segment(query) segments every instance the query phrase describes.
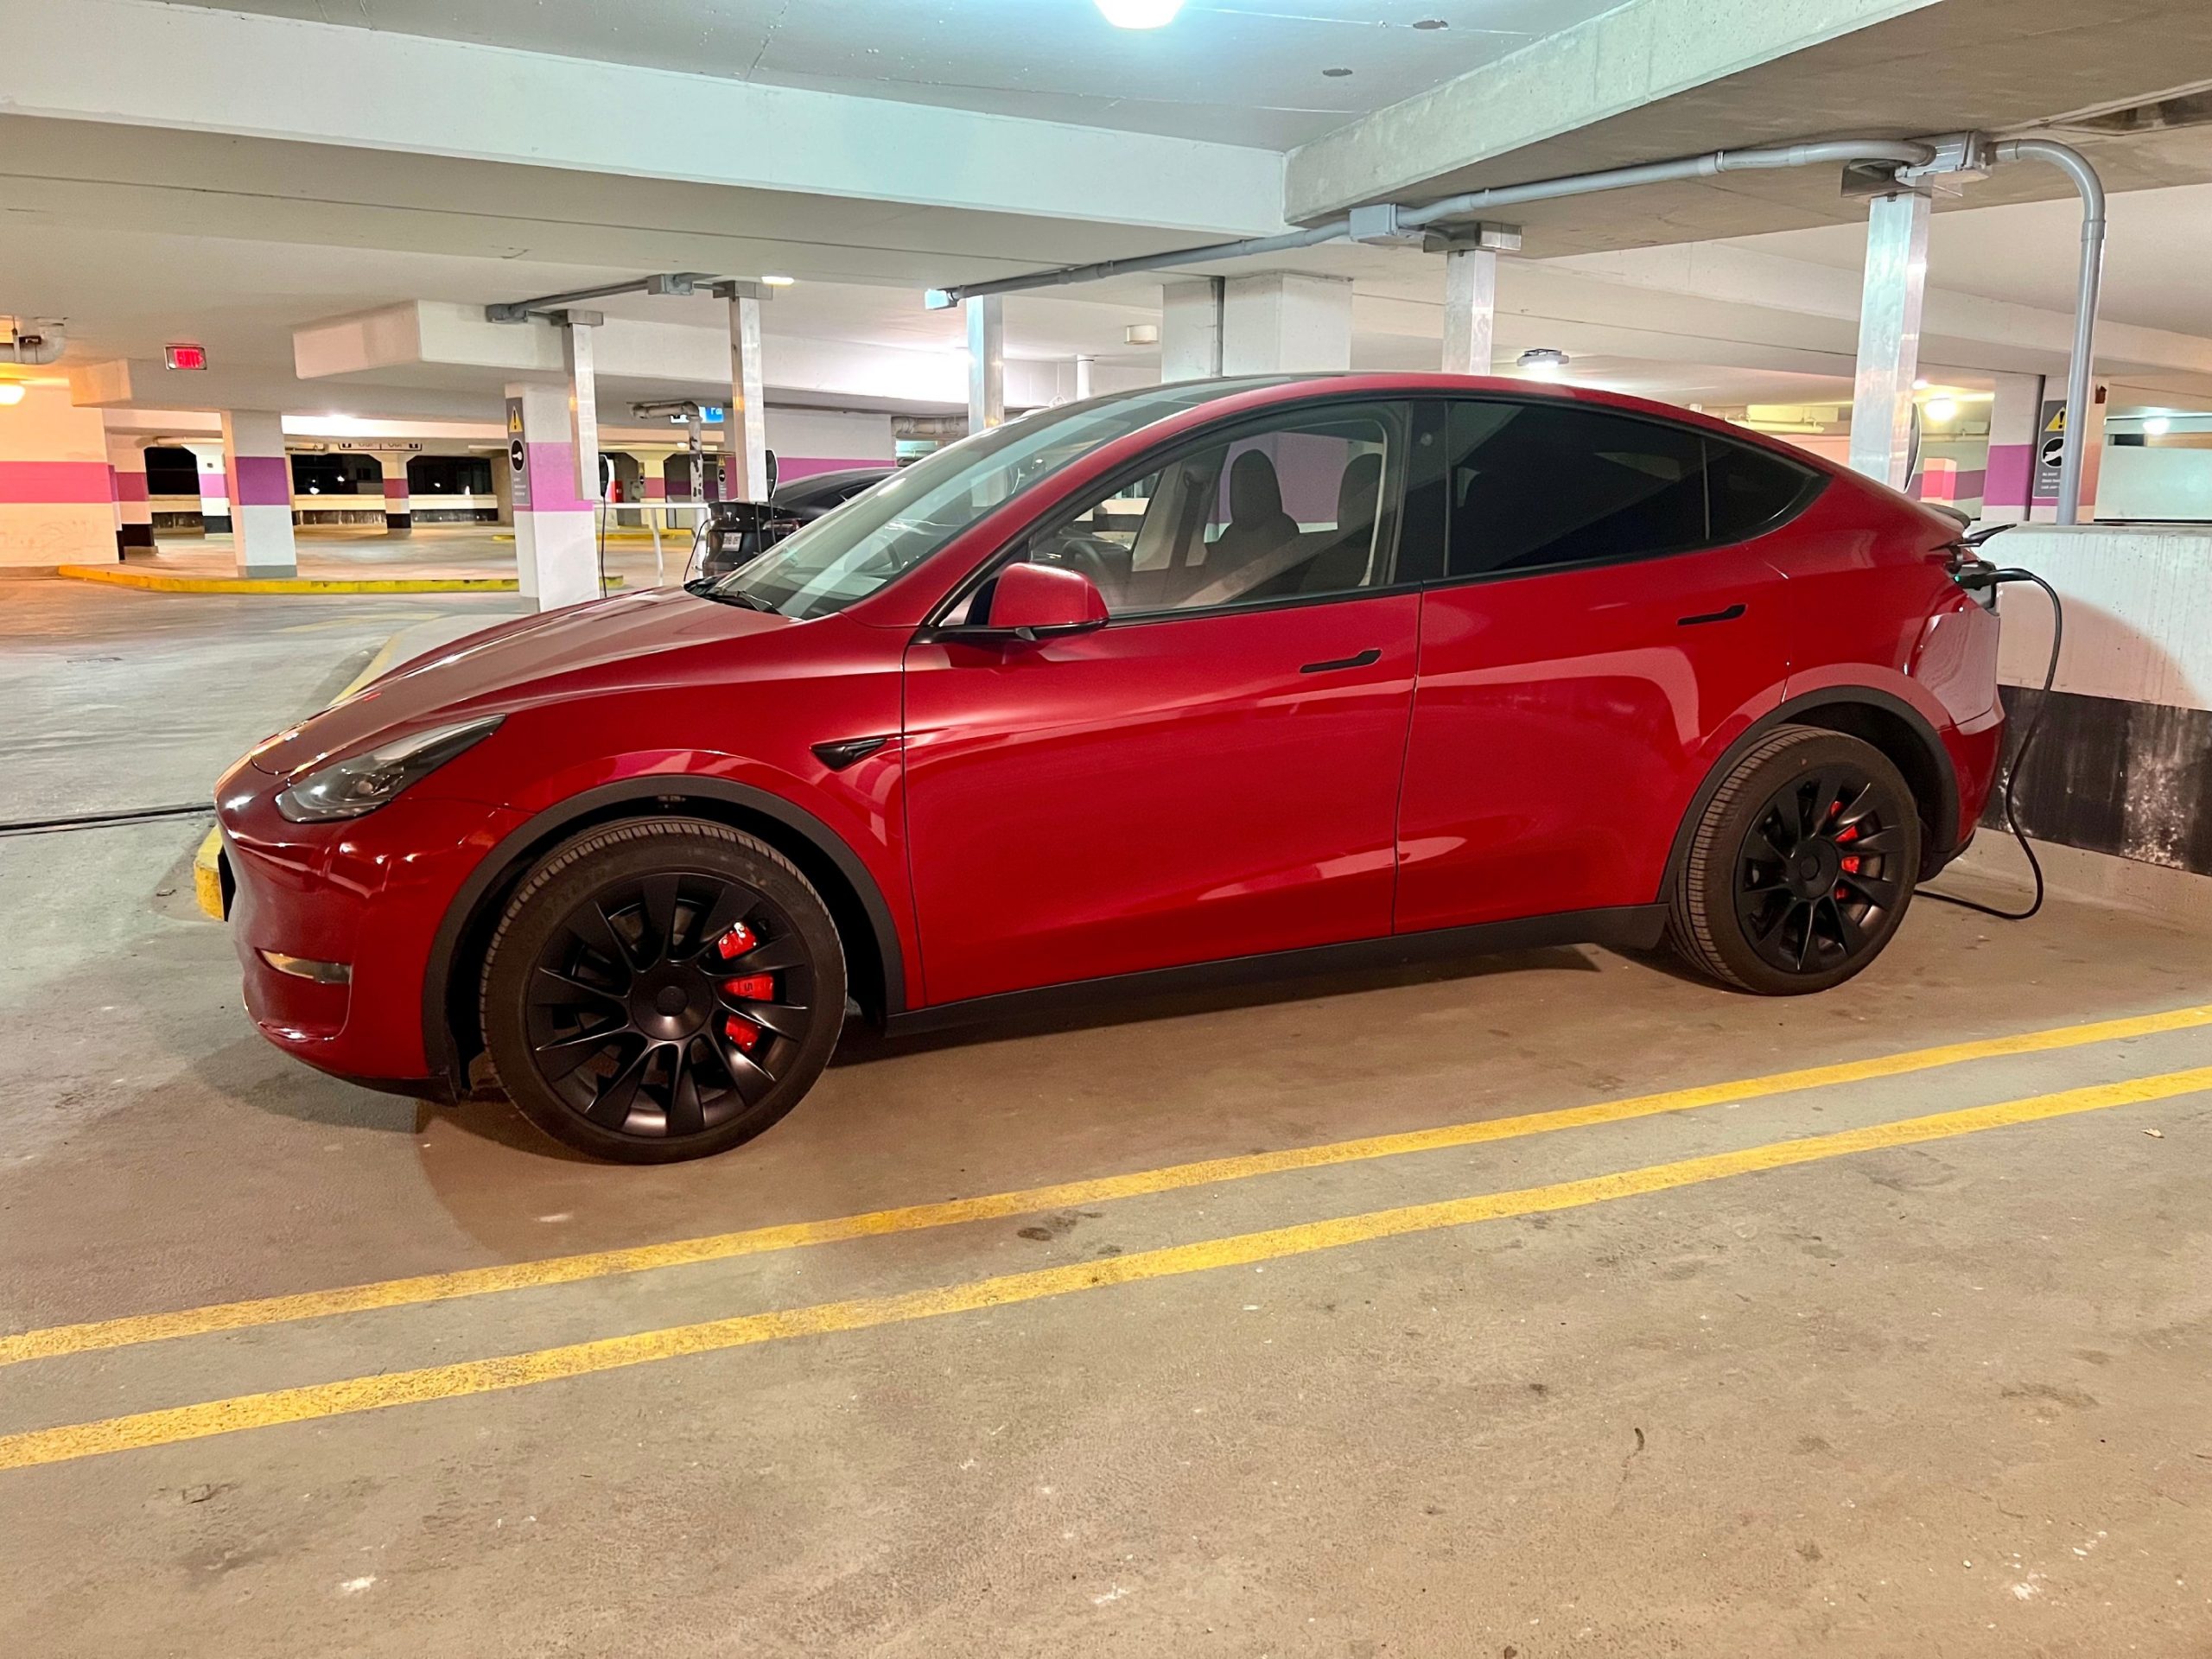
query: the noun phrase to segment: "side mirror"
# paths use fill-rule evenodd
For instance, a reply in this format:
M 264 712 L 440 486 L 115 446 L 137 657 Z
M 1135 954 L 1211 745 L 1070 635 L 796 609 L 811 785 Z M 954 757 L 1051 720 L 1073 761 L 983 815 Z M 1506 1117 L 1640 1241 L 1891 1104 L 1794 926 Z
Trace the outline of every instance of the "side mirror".
M 1050 636 L 1079 633 L 1103 627 L 1110 618 L 1099 588 L 1087 576 L 1072 569 L 1020 562 L 1005 568 L 995 578 L 990 592 L 988 616 L 968 626 L 944 630 L 946 637 L 982 642 L 1010 639 L 1030 642 Z

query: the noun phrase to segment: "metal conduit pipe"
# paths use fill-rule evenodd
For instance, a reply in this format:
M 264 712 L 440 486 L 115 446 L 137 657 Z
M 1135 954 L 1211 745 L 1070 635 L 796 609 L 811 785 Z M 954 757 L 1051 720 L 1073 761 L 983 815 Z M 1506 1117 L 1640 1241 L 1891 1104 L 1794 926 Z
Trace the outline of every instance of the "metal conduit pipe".
M 1414 229 L 1491 208 L 1650 184 L 1713 176 L 1724 172 L 1791 168 L 1828 162 L 1894 162 L 1901 166 L 1925 164 L 1936 154 L 1932 146 L 1915 142 L 1883 139 L 1843 139 L 1727 151 L 1467 193 L 1401 213 L 1400 222 Z M 967 299 L 1098 280 L 1121 275 L 1300 249 L 1348 235 L 1351 219 L 1346 214 L 1299 232 L 1068 267 L 929 291 L 925 302 L 931 309 L 946 308 Z
M 2083 209 L 2075 327 L 2068 378 L 2067 423 L 2062 452 L 2060 499 L 2056 518 L 2059 524 L 2078 524 L 2084 480 L 2088 412 L 2092 394 L 2094 338 L 2106 232 L 2105 194 L 2099 175 L 2087 158 L 2074 147 L 2054 141 L 2033 138 L 2000 141 L 1993 148 L 1994 161 L 2040 160 L 2057 167 L 2069 176 L 2082 199 Z
M 1713 152 L 1706 155 L 1465 193 L 1401 213 L 1400 222 L 1419 227 L 1492 209 L 1651 184 L 1700 179 L 1735 171 L 1783 169 L 1815 164 L 1890 162 L 1903 166 L 1923 165 L 1936 157 L 1933 146 L 1910 141 L 1859 139 L 1827 141 Z
M 1312 228 L 1282 234 L 1072 266 L 928 291 L 925 302 L 930 309 L 947 308 L 968 299 L 1103 279 L 1135 272 L 1168 269 L 1188 264 L 1296 250 L 1345 236 L 1350 227 L 1349 217 L 1339 217 Z

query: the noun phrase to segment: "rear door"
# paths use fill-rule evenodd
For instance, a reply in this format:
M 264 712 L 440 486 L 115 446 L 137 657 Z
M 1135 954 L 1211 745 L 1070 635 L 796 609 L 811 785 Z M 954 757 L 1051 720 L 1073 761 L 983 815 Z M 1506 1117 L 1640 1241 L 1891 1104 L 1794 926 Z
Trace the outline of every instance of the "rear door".
M 1728 742 L 1779 701 L 1787 671 L 1782 577 L 1747 537 L 1788 516 L 1813 486 L 1815 474 L 1682 426 L 1563 401 L 1496 399 L 1428 405 L 1420 433 L 1439 460 L 1416 487 L 1408 517 L 1442 554 L 1422 601 L 1421 652 L 1401 819 L 1396 928 L 1409 931 L 1654 902 L 1674 834 L 1695 790 Z
M 1388 934 L 1390 927 L 1395 812 L 1411 699 L 1420 596 L 1389 583 L 1405 428 L 1402 405 L 1361 404 L 1290 415 L 1165 458 L 1032 537 L 1017 555 L 1080 570 L 1100 586 L 1113 620 L 1099 631 L 1003 647 L 919 636 L 906 657 L 906 786 L 918 931 L 930 1002 Z

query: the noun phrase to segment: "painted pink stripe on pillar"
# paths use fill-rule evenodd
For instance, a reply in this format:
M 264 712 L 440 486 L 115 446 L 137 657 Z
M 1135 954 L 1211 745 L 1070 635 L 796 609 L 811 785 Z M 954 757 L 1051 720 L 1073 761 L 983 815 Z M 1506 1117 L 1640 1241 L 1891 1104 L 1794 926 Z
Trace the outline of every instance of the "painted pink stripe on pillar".
M 2031 444 L 1991 444 L 1986 471 L 1986 499 L 1991 505 L 2025 507 L 2028 504 L 2033 474 L 2036 447 Z
M 656 477 L 648 477 L 644 481 L 645 499 L 649 501 L 665 500 L 668 493 L 665 479 Z
M 198 474 L 199 493 L 204 497 L 227 499 L 227 475 L 223 473 L 201 473 Z
M 383 480 L 383 495 L 386 500 L 408 499 L 410 492 L 406 479 L 386 476 Z
M 590 511 L 595 505 L 581 499 L 576 491 L 574 445 L 565 442 L 535 442 L 525 445 L 530 499 L 526 510 L 533 512 Z
M 117 493 L 116 498 L 119 502 L 132 503 L 148 501 L 150 498 L 146 475 L 142 472 L 128 472 L 118 470 L 116 475 Z
M 114 470 L 105 461 L 0 461 L 0 504 L 112 505 L 117 499 Z
M 239 455 L 232 462 L 235 480 L 234 503 L 240 506 L 290 505 L 292 502 L 291 472 L 289 457 Z

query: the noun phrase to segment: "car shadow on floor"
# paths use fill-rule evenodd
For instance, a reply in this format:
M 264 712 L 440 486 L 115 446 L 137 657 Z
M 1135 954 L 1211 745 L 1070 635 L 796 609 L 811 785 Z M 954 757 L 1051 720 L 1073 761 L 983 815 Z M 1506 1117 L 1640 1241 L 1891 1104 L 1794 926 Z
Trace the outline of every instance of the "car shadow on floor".
M 1100 988 L 1096 1001 L 1033 1012 L 1005 1014 L 937 1030 L 890 1034 L 860 1019 L 849 1020 L 830 1064 L 834 1068 L 864 1065 L 949 1048 L 972 1046 L 1071 1031 L 1099 1028 L 1512 974 L 1548 971 L 1592 973 L 1599 971 L 1587 948 L 1554 947 L 1344 971 L 1294 974 L 1262 982 L 1183 992 L 1134 994 Z

